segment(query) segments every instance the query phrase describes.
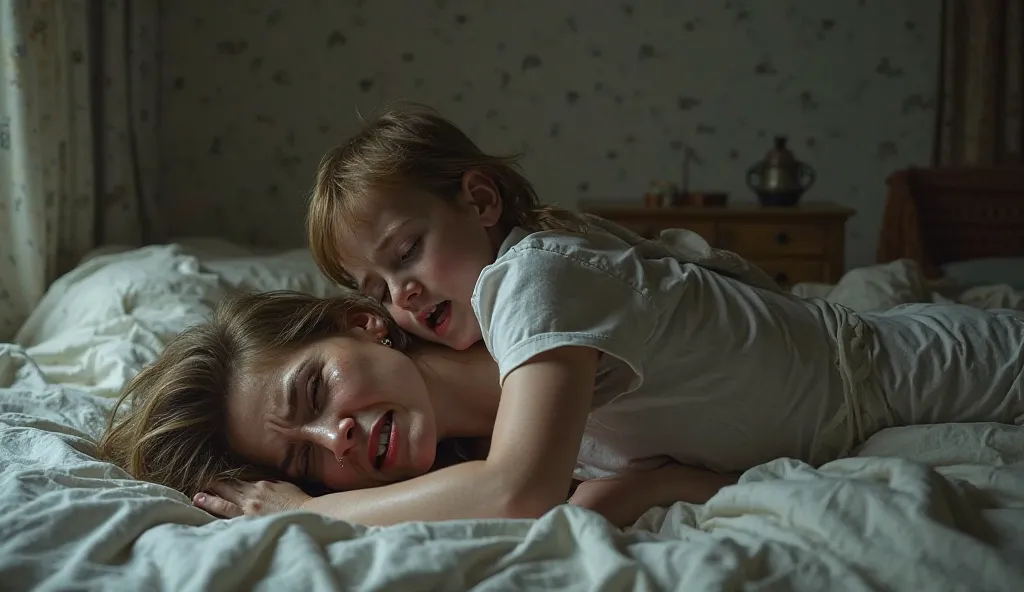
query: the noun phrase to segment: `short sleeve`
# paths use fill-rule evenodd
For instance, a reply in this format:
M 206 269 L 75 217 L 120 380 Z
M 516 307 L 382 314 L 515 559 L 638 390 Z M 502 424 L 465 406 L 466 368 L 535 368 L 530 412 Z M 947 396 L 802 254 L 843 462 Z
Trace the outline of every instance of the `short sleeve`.
M 643 286 L 639 263 L 604 256 L 600 253 L 570 249 L 568 253 L 539 246 L 520 246 L 503 255 L 481 274 L 474 292 L 473 305 L 480 323 L 485 344 L 498 365 L 502 384 L 509 373 L 538 354 L 564 346 L 582 346 L 595 348 L 624 362 L 642 381 L 644 352 L 658 322 L 657 309 L 639 287 Z

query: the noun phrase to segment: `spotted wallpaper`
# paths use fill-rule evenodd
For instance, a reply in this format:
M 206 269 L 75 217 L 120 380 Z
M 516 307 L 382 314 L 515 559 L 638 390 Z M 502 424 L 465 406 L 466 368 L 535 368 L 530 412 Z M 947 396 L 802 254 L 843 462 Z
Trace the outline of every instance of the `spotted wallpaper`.
M 304 201 L 321 154 L 356 130 L 359 116 L 397 99 L 429 103 L 461 125 L 486 150 L 524 152 L 523 166 L 544 200 L 572 206 L 580 199 L 638 199 L 652 180 L 680 180 L 687 155 L 691 189 L 726 190 L 736 202 L 754 200 L 744 181 L 746 169 L 770 148 L 773 135 L 787 135 L 797 156 L 817 169 L 818 182 L 806 199 L 836 201 L 858 209 L 848 228 L 848 263 L 856 265 L 871 263 L 885 194 L 884 177 L 893 169 L 929 161 L 938 65 L 938 3 L 933 0 L 563 0 L 373 0 L 173 0 L 162 6 L 161 179 L 168 226 L 173 235 L 217 234 L 235 240 L 275 246 L 303 244 Z

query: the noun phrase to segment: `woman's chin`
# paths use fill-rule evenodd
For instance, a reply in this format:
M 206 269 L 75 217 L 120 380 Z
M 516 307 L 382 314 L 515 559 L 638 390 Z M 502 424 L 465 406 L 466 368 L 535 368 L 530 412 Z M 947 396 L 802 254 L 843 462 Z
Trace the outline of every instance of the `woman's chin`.
M 407 441 L 409 448 L 407 452 L 406 478 L 413 478 L 429 473 L 434 464 L 437 454 L 437 442 L 431 429 L 424 429 L 425 424 L 421 421 L 410 424 L 410 437 Z
M 409 471 L 409 478 L 421 476 L 431 471 L 432 467 L 433 467 L 436 455 L 433 451 L 429 451 L 429 454 L 421 454 L 410 464 Z

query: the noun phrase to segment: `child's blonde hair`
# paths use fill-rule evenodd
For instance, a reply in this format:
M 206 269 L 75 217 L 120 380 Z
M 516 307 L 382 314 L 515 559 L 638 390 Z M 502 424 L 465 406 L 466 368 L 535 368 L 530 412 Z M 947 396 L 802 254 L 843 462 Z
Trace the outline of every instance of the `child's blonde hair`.
M 485 173 L 496 185 L 503 202 L 501 224 L 504 231 L 520 225 L 532 230 L 558 229 L 579 231 L 584 225 L 582 220 L 570 212 L 556 207 L 541 205 L 532 185 L 517 168 L 518 155 L 499 156 L 486 154 L 453 123 L 426 107 L 412 106 L 407 108 L 391 108 L 368 123 L 347 142 L 329 151 L 321 161 L 308 209 L 307 224 L 309 247 L 322 273 L 339 284 L 352 285 L 352 279 L 341 264 L 341 232 L 357 198 L 366 196 L 371 190 L 392 187 L 414 188 L 447 200 L 453 200 L 460 190 L 463 176 L 467 171 L 476 170 Z
M 211 321 L 189 328 L 171 341 L 154 363 L 141 371 L 123 390 L 99 445 L 99 457 L 121 467 L 136 478 L 168 486 L 191 496 L 208 488 L 215 480 L 233 477 L 248 480 L 284 478 L 273 470 L 249 464 L 230 449 L 226 434 L 227 416 L 226 393 L 238 375 L 271 358 L 344 331 L 352 312 L 369 312 L 385 320 L 393 347 L 405 351 L 410 341 L 379 303 L 353 292 L 330 298 L 320 298 L 297 292 L 281 291 L 233 296 L 221 301 Z

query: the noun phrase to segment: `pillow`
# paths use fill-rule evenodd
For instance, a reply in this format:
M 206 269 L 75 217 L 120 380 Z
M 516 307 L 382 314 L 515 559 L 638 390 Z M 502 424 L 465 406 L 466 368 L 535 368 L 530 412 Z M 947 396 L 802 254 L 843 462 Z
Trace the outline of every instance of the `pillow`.
M 216 275 L 224 285 L 240 290 L 261 292 L 276 290 L 290 290 L 308 293 L 318 297 L 338 296 L 344 289 L 334 284 L 320 273 L 308 249 L 293 249 L 284 251 L 243 246 L 218 239 L 202 238 L 187 238 L 176 241 L 185 252 L 196 257 L 202 264 L 203 269 Z
M 1016 290 L 1024 290 L 1024 257 L 1005 257 L 1003 258 L 985 258 L 954 262 L 942 266 L 942 270 L 945 276 L 963 285 L 970 286 L 980 286 L 1005 284 Z
M 853 269 L 846 273 L 834 287 L 824 296 L 825 300 L 846 306 L 858 312 L 884 311 L 899 305 L 930 301 L 930 293 L 926 285 L 925 279 L 918 265 L 910 260 L 902 259 L 888 263 Z
M 257 250 L 215 239 L 184 239 L 177 242 L 134 249 L 104 248 L 89 254 L 81 264 L 54 282 L 15 337 L 28 352 L 49 382 L 70 385 L 101 396 L 114 396 L 139 369 L 156 358 L 169 340 L 189 326 L 207 320 L 219 301 L 233 290 L 260 291 L 289 289 L 324 297 L 342 291 L 321 275 L 307 250 L 273 251 Z

